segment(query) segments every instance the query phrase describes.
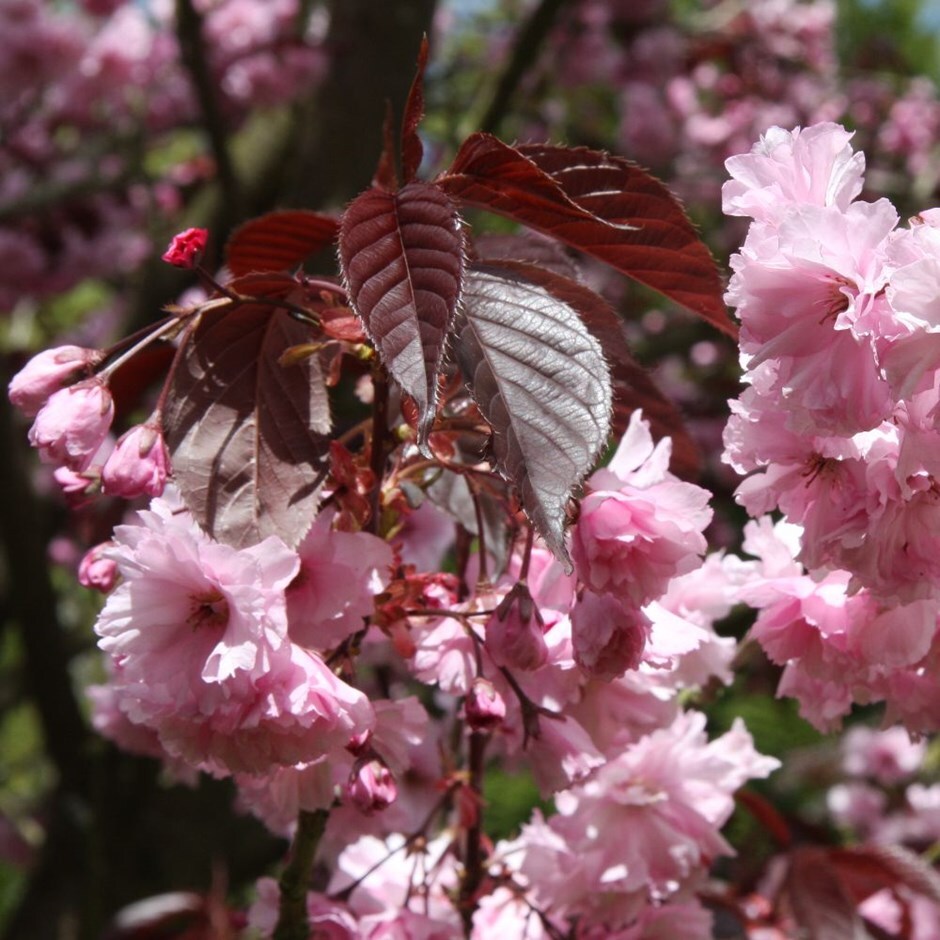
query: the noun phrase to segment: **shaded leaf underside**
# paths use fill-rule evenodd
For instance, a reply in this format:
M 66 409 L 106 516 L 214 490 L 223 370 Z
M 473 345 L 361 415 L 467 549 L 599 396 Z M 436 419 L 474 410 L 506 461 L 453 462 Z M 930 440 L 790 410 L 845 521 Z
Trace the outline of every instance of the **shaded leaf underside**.
M 194 331 L 173 374 L 164 420 L 175 480 L 189 509 L 209 535 L 237 547 L 254 544 L 275 533 L 292 546 L 300 541 L 317 513 L 319 488 L 327 468 L 330 425 L 329 404 L 319 362 L 315 356 L 287 366 L 277 362 L 287 348 L 309 341 L 309 329 L 291 318 L 285 311 L 245 304 L 236 308 L 207 311 Z
M 467 272 L 456 350 L 459 366 L 483 415 L 493 430 L 493 450 L 498 470 L 518 489 L 527 515 L 552 551 L 570 566 L 564 544 L 567 502 L 607 441 L 612 396 L 601 347 L 584 326 L 575 309 L 512 270 L 495 265 L 478 265 Z

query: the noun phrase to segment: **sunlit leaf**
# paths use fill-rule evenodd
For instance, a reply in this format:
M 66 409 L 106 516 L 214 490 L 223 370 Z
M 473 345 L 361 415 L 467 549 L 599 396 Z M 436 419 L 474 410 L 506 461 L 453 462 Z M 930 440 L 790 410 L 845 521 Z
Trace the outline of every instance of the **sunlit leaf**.
M 622 321 L 606 301 L 587 287 L 533 265 L 503 262 L 504 267 L 543 287 L 559 300 L 575 309 L 588 330 L 600 344 L 610 372 L 613 400 L 611 431 L 617 440 L 626 432 L 632 412 L 641 408 L 655 438 L 670 437 L 672 441 L 671 469 L 679 475 L 688 478 L 697 476 L 700 466 L 698 449 L 687 431 L 679 410 L 659 389 L 647 372 L 633 357 L 625 335 Z
M 283 210 L 271 212 L 251 220 L 236 230 L 231 237 L 226 248 L 226 264 L 234 276 L 258 272 L 286 271 L 297 267 L 311 255 L 330 245 L 335 240 L 338 230 L 338 221 L 333 217 L 306 210 Z
M 532 145 L 508 146 L 489 134 L 478 133 L 465 140 L 449 170 L 437 182 L 459 200 L 509 217 L 595 257 L 679 303 L 730 335 L 736 332 L 722 300 L 722 288 L 714 262 L 675 197 L 656 178 L 627 161 L 590 149 Z
M 425 448 L 428 433 L 435 414 L 438 382 L 446 343 L 460 295 L 464 264 L 463 234 L 455 208 L 450 198 L 432 183 L 413 182 L 394 193 L 378 189 L 367 190 L 351 203 L 342 217 L 340 240 L 340 259 L 351 302 L 390 373 L 417 404 L 419 416 L 419 445 Z

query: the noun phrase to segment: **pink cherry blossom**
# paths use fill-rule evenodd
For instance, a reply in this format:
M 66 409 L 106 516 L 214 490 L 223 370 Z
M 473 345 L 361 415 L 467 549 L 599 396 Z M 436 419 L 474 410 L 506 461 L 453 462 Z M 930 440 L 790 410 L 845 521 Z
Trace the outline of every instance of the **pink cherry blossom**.
M 774 126 L 765 132 L 749 153 L 730 157 L 725 164 L 732 179 L 724 184 L 722 194 L 724 212 L 729 215 L 746 215 L 760 221 L 775 221 L 789 204 L 796 203 L 845 209 L 861 192 L 865 162 L 864 153 L 853 153 L 849 142 L 853 134 L 836 124 L 823 123 L 790 131 Z
M 535 670 L 547 661 L 548 653 L 544 638 L 544 622 L 527 586 L 520 581 L 509 592 L 486 623 L 485 630 L 485 646 L 496 664 L 519 670 Z
M 426 812 L 422 805 L 412 807 L 416 799 L 409 790 L 418 778 L 436 781 L 440 771 L 434 738 L 426 711 L 414 696 L 396 700 L 377 699 L 372 702 L 375 718 L 373 727 L 353 736 L 345 748 L 333 750 L 328 756 L 290 766 L 279 766 L 262 773 L 240 773 L 236 775 L 240 804 L 260 818 L 273 832 L 288 834 L 296 823 L 299 812 L 330 808 L 353 772 L 357 756 L 367 751 L 375 755 L 401 780 L 407 775 L 402 797 L 383 814 L 395 826 L 407 827 Z M 429 760 L 424 752 L 434 752 Z M 418 800 L 426 794 L 422 791 L 418 795 Z
M 54 392 L 37 414 L 29 433 L 30 443 L 39 450 L 41 459 L 45 462 L 65 465 L 70 469 L 79 471 L 86 468 L 106 437 L 114 416 L 114 404 L 107 386 L 99 380 L 94 379 Z
M 899 727 L 876 729 L 861 725 L 856 725 L 848 730 L 842 741 L 842 761 L 845 772 L 858 777 L 870 777 L 883 785 L 890 786 L 909 778 L 919 770 L 926 755 L 926 744 L 922 741 L 914 741 L 905 729 Z
M 220 772 L 244 771 L 259 773 L 275 765 L 314 760 L 333 748 L 343 748 L 350 737 L 371 727 L 374 715 L 365 696 L 339 679 L 320 658 L 293 644 L 288 637 L 284 589 L 299 569 L 298 557 L 274 536 L 241 551 L 212 541 L 173 503 L 155 499 L 149 512 L 140 513 L 142 525 L 117 527 L 114 556 L 123 579 L 106 604 L 96 624 L 101 646 L 120 666 L 119 705 L 131 721 L 154 728 L 167 752 Z
M 765 776 L 778 766 L 778 761 L 758 755 L 740 720 L 723 736 L 709 743 L 704 732 L 705 715 L 687 712 L 677 717 L 672 726 L 654 731 L 609 760 L 583 784 L 556 795 L 557 814 L 544 823 L 538 814 L 523 830 L 515 846 L 522 856 L 517 863 L 540 908 L 582 918 L 584 924 L 618 928 L 629 925 L 642 911 L 651 897 L 666 899 L 695 877 L 715 856 L 731 852 L 718 830 L 733 812 L 733 792 L 750 778 Z M 609 832 L 631 832 L 627 842 L 615 842 L 606 837 Z
M 113 589 L 118 577 L 117 564 L 113 557 L 109 556 L 108 551 L 114 547 L 114 543 L 109 541 L 100 544 L 88 550 L 80 561 L 78 572 L 78 580 L 84 587 L 91 588 L 107 593 Z
M 10 381 L 8 391 L 10 401 L 28 417 L 34 417 L 52 394 L 60 390 L 65 384 L 102 360 L 102 352 L 71 345 L 66 345 L 42 351 L 33 357 Z
M 381 760 L 373 759 L 363 763 L 354 769 L 345 789 L 346 796 L 353 805 L 362 812 L 369 815 L 382 811 L 392 804 L 397 799 L 397 788 L 393 774 Z
M 595 593 L 612 593 L 625 602 L 638 607 L 662 594 L 671 578 L 696 568 L 707 545 L 701 532 L 711 519 L 708 491 L 679 480 L 668 472 L 669 443 L 665 440 L 654 448 L 647 424 L 637 410 L 609 466 L 594 473 L 587 482 L 588 492 L 582 501 L 578 523 L 572 528 L 571 552 L 579 578 Z
M 363 628 L 364 619 L 373 613 L 375 598 L 388 584 L 393 557 L 391 549 L 385 542 L 370 533 L 337 531 L 332 528 L 333 512 L 327 511 L 319 515 L 299 547 L 300 567 L 298 576 L 288 589 L 287 598 L 291 638 L 297 643 L 312 649 L 325 650 L 336 645 L 353 633 Z
M 501 724 L 506 714 L 506 706 L 502 697 L 491 682 L 478 676 L 464 700 L 464 712 L 468 725 L 475 730 L 491 730 Z
M 348 845 L 338 858 L 329 887 L 329 894 L 335 894 L 358 882 L 347 901 L 349 907 L 358 916 L 362 936 L 384 940 L 406 937 L 422 940 L 441 940 L 460 935 L 462 925 L 448 893 L 457 887 L 457 873 L 448 835 L 440 836 L 412 849 L 411 853 L 403 852 L 405 838 L 397 833 L 383 840 L 368 835 Z

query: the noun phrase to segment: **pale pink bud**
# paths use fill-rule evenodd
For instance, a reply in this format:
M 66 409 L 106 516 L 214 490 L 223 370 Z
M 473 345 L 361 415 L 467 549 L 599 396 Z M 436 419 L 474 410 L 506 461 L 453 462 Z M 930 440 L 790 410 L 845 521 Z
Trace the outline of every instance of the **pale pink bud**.
M 52 394 L 60 390 L 66 383 L 75 378 L 84 370 L 101 362 L 102 352 L 71 345 L 67 345 L 43 351 L 30 359 L 26 364 L 11 380 L 8 387 L 9 400 L 27 416 L 34 417 Z
M 106 437 L 114 415 L 113 399 L 106 385 L 100 379 L 93 379 L 55 392 L 37 414 L 29 433 L 30 443 L 39 450 L 41 459 L 46 462 L 61 464 L 76 470 L 85 469 Z
M 174 266 L 182 268 L 193 268 L 202 257 L 208 238 L 208 230 L 200 228 L 189 228 L 173 237 L 169 246 L 162 256 L 162 260 Z
M 353 804 L 366 815 L 371 815 L 387 808 L 397 797 L 397 786 L 390 770 L 380 759 L 374 759 L 360 765 L 352 774 L 346 788 L 347 795 Z
M 65 496 L 66 502 L 71 506 L 79 506 L 88 498 L 98 494 L 100 490 L 100 467 L 90 467 L 79 472 L 62 465 L 54 470 L 53 477 Z
M 98 590 L 104 593 L 110 592 L 117 579 L 117 564 L 113 559 L 106 556 L 106 552 L 114 547 L 114 543 L 109 541 L 92 547 L 83 557 L 78 567 L 78 580 L 84 587 Z
M 120 438 L 104 465 L 102 472 L 103 489 L 107 494 L 130 499 L 143 495 L 158 496 L 163 492 L 169 469 L 169 454 L 160 430 L 151 423 L 145 423 L 129 430 Z
M 520 582 L 513 587 L 487 622 L 485 629 L 485 647 L 497 665 L 524 670 L 534 670 L 545 664 L 548 654 L 543 635 L 543 621 L 526 585 Z
M 506 714 L 506 708 L 504 700 L 491 682 L 481 677 L 477 677 L 465 699 L 464 706 L 464 714 L 469 726 L 475 730 L 489 730 L 498 726 L 503 722 Z

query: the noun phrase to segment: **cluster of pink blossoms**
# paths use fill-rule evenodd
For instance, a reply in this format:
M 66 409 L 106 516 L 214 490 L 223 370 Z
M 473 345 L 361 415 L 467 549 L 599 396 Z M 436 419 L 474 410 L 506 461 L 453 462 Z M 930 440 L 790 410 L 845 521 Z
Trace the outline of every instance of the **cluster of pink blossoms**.
M 654 446 L 646 422 L 636 414 L 611 463 L 588 480 L 583 512 L 571 531 L 573 574 L 536 543 L 523 574 L 521 545 L 496 583 L 482 578 L 470 598 L 460 599 L 456 583 L 432 571 L 413 575 L 424 610 L 396 627 L 391 645 L 374 626 L 363 639 L 363 659 L 403 691 L 416 679 L 439 690 L 435 703 L 443 716 L 432 723 L 414 698 L 372 701 L 376 719 L 365 748 L 357 741 L 332 757 L 237 778 L 243 803 L 277 830 L 288 830 L 299 810 L 327 809 L 341 792 L 344 804 L 332 810 L 321 849 L 336 872 L 326 894 L 310 896 L 311 922 L 331 924 L 337 937 L 353 937 L 350 919 L 368 936 L 456 936 L 461 932 L 460 913 L 449 900 L 459 874 L 445 836 L 426 844 L 428 813 L 441 801 L 441 749 L 461 719 L 465 734 L 488 736 L 488 754 L 516 765 L 527 763 L 544 794 L 553 794 L 560 813 L 546 820 L 538 812 L 516 840 L 492 848 L 471 935 L 546 938 L 577 924 L 578 937 L 638 938 L 675 927 L 691 938 L 710 936 L 711 916 L 694 895 L 712 860 L 732 850 L 718 833 L 733 809 L 732 793 L 749 779 L 766 776 L 778 763 L 757 753 L 742 723 L 709 742 L 702 713 L 682 711 L 678 693 L 714 680 L 729 681 L 734 642 L 717 636 L 711 624 L 728 612 L 747 567 L 732 557 L 712 556 L 702 565 L 703 529 L 710 519 L 706 492 L 669 474 L 669 440 Z M 388 769 L 395 784 L 391 806 L 388 780 L 370 779 L 357 798 L 348 782 L 364 765 Z M 264 930 L 273 925 L 274 886 L 267 882 L 251 919 Z M 448 526 L 445 515 L 425 504 L 423 538 L 434 522 Z M 472 818 L 480 808 L 460 790 L 457 815 Z M 406 538 L 394 546 L 404 556 L 413 551 Z M 630 833 L 627 841 L 609 839 L 611 831 Z
M 780 692 L 799 698 L 804 715 L 821 728 L 835 728 L 854 702 L 885 701 L 888 718 L 924 734 L 940 728 L 938 615 L 940 611 L 940 312 L 940 213 L 931 209 L 899 228 L 897 212 L 888 200 L 860 201 L 865 157 L 850 148 L 850 132 L 826 123 L 790 132 L 772 127 L 750 153 L 729 159 L 724 212 L 753 218 L 742 250 L 734 256 L 728 298 L 741 320 L 740 346 L 747 388 L 734 403 L 725 435 L 725 460 L 747 477 L 736 496 L 755 518 L 778 509 L 787 520 L 774 528 L 766 521 L 750 527 L 744 547 L 762 560 L 742 597 L 761 611 L 752 633 L 773 660 L 785 666 Z
M 588 479 L 583 512 L 571 531 L 572 574 L 538 542 L 528 556 L 518 544 L 503 575 L 462 598 L 455 578 L 440 573 L 440 556 L 424 572 L 400 561 L 447 539 L 427 538 L 430 530 L 453 531 L 453 521 L 427 501 L 421 526 L 405 527 L 388 542 L 364 531 L 339 531 L 336 510 L 324 508 L 296 552 L 274 537 L 240 551 L 208 538 L 170 488 L 132 523 L 118 527 L 103 555 L 116 566 L 117 579 L 96 624 L 110 680 L 92 691 L 95 727 L 127 748 L 162 758 L 181 780 L 198 771 L 235 778 L 242 806 L 280 833 L 290 833 L 301 811 L 330 810 L 319 858 L 336 873 L 325 893 L 309 896 L 311 924 L 337 937 L 412 935 L 450 937 L 462 932 L 461 913 L 452 900 L 461 872 L 453 838 L 481 812 L 477 800 L 441 758 L 454 734 L 486 736 L 489 756 L 529 765 L 545 795 L 554 794 L 559 813 L 545 820 L 538 812 L 515 840 L 490 848 L 471 935 L 546 938 L 577 923 L 578 937 L 638 938 L 679 928 L 690 938 L 710 936 L 711 916 L 694 894 L 715 857 L 732 851 L 719 832 L 731 813 L 733 792 L 750 778 L 766 776 L 778 763 L 757 753 L 742 723 L 709 742 L 702 713 L 682 710 L 679 692 L 729 678 L 734 642 L 717 636 L 711 624 L 728 612 L 748 567 L 732 557 L 711 556 L 702 564 L 708 493 L 668 472 L 670 441 L 654 445 L 646 423 L 637 412 L 611 463 Z M 273 929 L 277 889 L 264 881 L 250 919 L 264 933 Z M 414 695 L 416 682 L 436 688 L 434 719 Z M 613 830 L 631 834 L 626 842 L 608 837 Z M 452 822 L 436 830 L 448 805 Z M 411 601 L 395 606 L 396 591 Z
M 109 387 L 110 367 L 93 374 L 105 359 L 103 351 L 73 346 L 61 346 L 37 354 L 11 380 L 8 390 L 10 401 L 27 416 L 34 419 L 29 435 L 30 442 L 38 451 L 42 462 L 55 466 L 54 477 L 65 494 L 77 501 L 98 490 L 113 496 L 130 499 L 142 496 L 159 496 L 163 491 L 169 471 L 169 454 L 162 434 L 159 409 L 143 423 L 132 427 L 116 441 L 110 433 L 115 413 L 115 406 Z

